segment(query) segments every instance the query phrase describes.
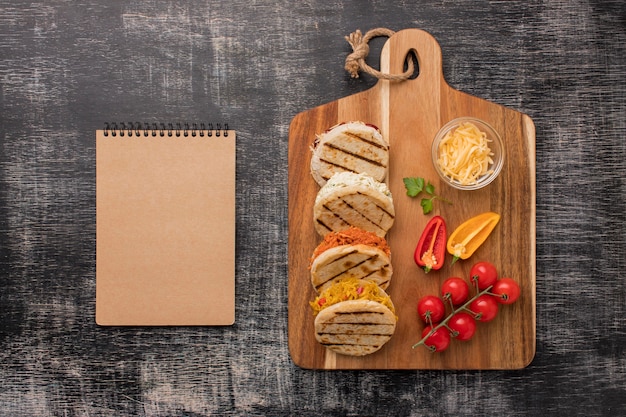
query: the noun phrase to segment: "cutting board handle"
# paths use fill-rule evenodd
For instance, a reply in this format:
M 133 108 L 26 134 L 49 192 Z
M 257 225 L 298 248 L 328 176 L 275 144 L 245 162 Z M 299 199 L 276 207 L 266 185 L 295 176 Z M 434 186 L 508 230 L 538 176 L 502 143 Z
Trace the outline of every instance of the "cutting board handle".
M 419 72 L 417 77 L 410 79 L 404 82 L 443 82 L 442 56 L 441 49 L 435 38 L 427 32 L 419 29 L 406 29 L 397 32 L 388 39 L 381 52 L 381 60 L 380 67 L 382 72 L 386 73 L 395 74 L 404 72 L 404 65 L 408 55 L 412 53 L 417 56 Z

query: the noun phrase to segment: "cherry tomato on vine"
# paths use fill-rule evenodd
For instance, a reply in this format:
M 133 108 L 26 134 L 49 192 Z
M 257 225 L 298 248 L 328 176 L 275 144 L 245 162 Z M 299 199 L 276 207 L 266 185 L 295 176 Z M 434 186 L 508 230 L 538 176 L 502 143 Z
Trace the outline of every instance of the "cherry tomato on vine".
M 483 290 L 487 288 L 492 285 L 494 285 L 498 277 L 497 270 L 495 266 L 489 262 L 482 261 L 473 265 L 470 271 L 470 278 L 471 282 L 476 284 L 479 290 Z
M 444 327 L 440 327 L 434 331 L 434 333 L 425 339 L 424 344 L 426 346 L 433 352 L 439 352 L 443 351 L 447 349 L 450 343 L 450 334 L 448 330 Z M 431 325 L 426 326 L 422 332 L 422 338 L 425 338 L 432 329 Z
M 487 322 L 493 320 L 496 316 L 498 312 L 499 306 L 498 302 L 496 301 L 496 297 L 487 294 L 483 294 L 470 303 L 469 308 L 476 316 L 476 320 L 483 322 Z
M 511 304 L 515 302 L 518 298 L 520 294 L 520 288 L 516 281 L 510 278 L 501 278 L 495 283 L 490 291 L 496 295 L 496 299 L 499 303 L 504 304 Z
M 417 310 L 420 317 L 426 324 L 436 323 L 440 322 L 443 318 L 445 314 L 445 306 L 443 302 L 439 297 L 432 295 L 427 295 L 418 300 Z
M 441 293 L 444 300 L 449 300 L 452 304 L 456 306 L 461 304 L 465 302 L 469 295 L 469 287 L 466 281 L 461 278 L 457 277 L 450 277 L 444 281 L 441 287 Z
M 461 341 L 466 341 L 470 340 L 473 336 L 476 330 L 476 322 L 474 318 L 469 314 L 465 312 L 458 312 L 453 315 L 449 320 L 447 324 L 449 328 L 453 330 L 454 334 L 452 336 Z

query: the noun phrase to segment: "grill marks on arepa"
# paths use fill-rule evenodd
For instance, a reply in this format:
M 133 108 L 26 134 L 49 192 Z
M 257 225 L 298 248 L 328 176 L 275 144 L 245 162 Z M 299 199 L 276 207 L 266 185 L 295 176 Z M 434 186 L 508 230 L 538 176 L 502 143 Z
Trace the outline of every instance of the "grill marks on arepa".
M 389 144 L 380 131 L 376 126 L 357 121 L 338 124 L 323 133 L 317 135 L 311 147 L 312 155 L 310 168 L 312 176 L 319 185 L 323 186 L 334 174 L 342 172 L 359 173 L 365 173 L 380 182 L 384 181 L 387 175 L 389 160 Z
M 387 232 L 391 227 L 395 219 L 395 213 L 391 213 L 385 208 L 380 205 L 369 195 L 358 192 L 357 193 L 340 196 L 323 204 L 322 208 L 316 220 L 317 224 L 326 232 L 343 230 L 351 226 L 355 226 L 375 233 L 379 236 L 385 236 Z
M 389 286 L 392 270 L 388 247 L 386 251 L 377 247 L 379 242 L 374 238 L 370 247 L 366 238 L 361 245 L 357 241 L 328 249 L 318 255 L 311 263 L 311 283 L 320 296 L 310 303 L 316 314 L 314 325 L 316 340 L 328 349 L 340 354 L 355 356 L 367 355 L 377 351 L 390 340 L 395 331 L 397 319 L 392 302 L 384 290 Z M 322 188 L 316 198 L 314 206 L 314 222 L 316 231 L 323 236 L 355 227 L 384 238 L 395 221 L 395 212 L 390 192 L 384 181 L 387 175 L 389 160 L 389 145 L 375 126 L 356 121 L 338 125 L 319 135 L 311 148 L 313 152 L 310 168 L 313 178 Z
M 378 181 L 382 181 L 385 178 L 388 166 L 388 147 L 372 140 L 363 134 L 357 134 L 347 131 L 338 136 L 321 144 L 322 149 L 319 152 L 320 168 L 319 173 L 324 180 L 328 180 L 335 172 L 346 171 L 358 173 L 366 172 Z
M 396 323 L 394 314 L 385 307 L 377 303 L 370 301 L 363 303 L 356 301 L 345 301 L 347 305 L 343 306 L 339 304 L 329 307 L 328 312 L 318 315 L 315 322 L 316 340 L 323 345 L 338 353 L 359 356 L 370 354 L 378 350 L 389 341 L 395 331 Z
M 315 290 L 319 293 L 326 287 L 332 283 L 345 278 L 354 278 L 374 281 L 377 285 L 384 289 L 389 285 L 391 274 L 389 261 L 379 256 L 361 252 L 357 250 L 353 250 L 316 269 L 315 277 L 316 281 L 314 284 Z

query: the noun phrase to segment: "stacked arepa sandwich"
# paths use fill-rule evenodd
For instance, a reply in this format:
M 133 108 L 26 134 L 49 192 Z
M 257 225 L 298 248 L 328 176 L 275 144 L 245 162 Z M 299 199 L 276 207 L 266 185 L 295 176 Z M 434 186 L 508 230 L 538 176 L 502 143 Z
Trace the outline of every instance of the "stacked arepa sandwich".
M 395 214 L 391 193 L 384 181 L 387 175 L 389 156 L 389 145 L 377 127 L 361 122 L 350 122 L 340 124 L 317 136 L 312 146 L 311 175 L 321 187 L 315 199 L 313 214 L 315 229 L 322 238 L 311 258 L 310 268 L 312 285 L 318 295 L 310 304 L 315 314 L 314 328 L 317 341 L 336 353 L 354 356 L 361 356 L 377 352 L 394 335 L 397 319 L 393 303 L 386 291 L 392 277 L 391 252 L 385 238 L 387 232 L 393 225 Z

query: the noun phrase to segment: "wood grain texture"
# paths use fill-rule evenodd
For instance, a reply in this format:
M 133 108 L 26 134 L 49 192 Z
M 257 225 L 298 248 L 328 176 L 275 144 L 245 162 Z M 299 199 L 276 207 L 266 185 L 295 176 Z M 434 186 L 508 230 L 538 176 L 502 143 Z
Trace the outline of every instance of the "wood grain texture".
M 458 91 L 448 85 L 442 74 L 442 54 L 438 43 L 429 33 L 418 29 L 405 29 L 393 35 L 383 47 L 381 67 L 388 73 L 400 73 L 406 56 L 412 51 L 416 52 L 419 64 L 419 75 L 414 79 L 401 82 L 380 81 L 371 89 L 297 115 L 291 123 L 289 165 L 289 326 L 290 352 L 295 363 L 305 368 L 330 369 L 518 369 L 527 366 L 535 355 L 535 135 L 533 122 L 527 115 Z M 391 341 L 375 354 L 357 358 L 334 354 L 315 341 L 310 302 L 316 295 L 310 282 L 309 259 L 321 238 L 314 229 L 313 204 L 319 188 L 310 174 L 310 147 L 316 135 L 339 122 L 357 120 L 377 125 L 390 144 L 390 167 L 387 182 L 392 193 L 396 215 L 394 225 L 387 235 L 394 272 L 388 292 L 394 302 L 398 319 L 397 329 Z M 520 284 L 523 293 L 517 304 L 500 309 L 500 319 L 480 327 L 472 343 L 453 343 L 445 353 L 434 355 L 425 349 L 412 350 L 411 346 L 419 340 L 423 326 L 417 319 L 415 308 L 418 299 L 429 294 L 439 294 L 441 283 L 450 276 L 460 276 L 468 280 L 470 266 L 479 260 L 489 260 L 497 266 L 502 276 L 513 276 Z M 492 125 L 502 135 L 506 157 L 505 167 L 497 181 L 478 191 L 458 191 L 440 182 L 432 165 L 430 151 L 432 139 L 440 128 L 450 120 L 466 116 L 476 117 Z M 446 219 L 451 232 L 465 220 L 486 211 L 502 213 L 502 220 L 487 241 L 470 260 L 450 265 L 450 257 L 440 271 L 433 271 L 426 276 L 413 262 L 413 252 L 420 234 L 431 216 L 438 214 Z M 452 205 L 437 203 L 431 215 L 424 216 L 418 199 L 407 198 L 403 177 L 423 176 L 435 185 L 437 193 L 453 201 Z
M 0 416 L 187 416 L 228 415 L 269 416 L 336 416 L 626 415 L 626 312 L 623 304 L 626 297 L 626 187 L 626 90 L 626 16 L 622 0 L 402 1 L 176 1 L 44 1 L 0 0 Z M 367 76 L 352 80 L 342 67 L 350 48 L 343 37 L 356 29 L 366 30 L 381 26 L 393 29 L 420 28 L 432 34 L 442 46 L 444 77 L 453 88 L 530 115 L 536 126 L 537 252 L 537 352 L 529 367 L 513 371 L 307 371 L 293 364 L 288 350 L 288 135 L 290 122 L 299 112 L 371 89 L 378 81 Z M 95 132 L 106 121 L 225 121 L 238 132 L 236 326 L 226 329 L 205 328 L 99 329 L 94 322 L 95 270 Z M 384 39 L 374 39 L 367 62 L 377 66 Z

